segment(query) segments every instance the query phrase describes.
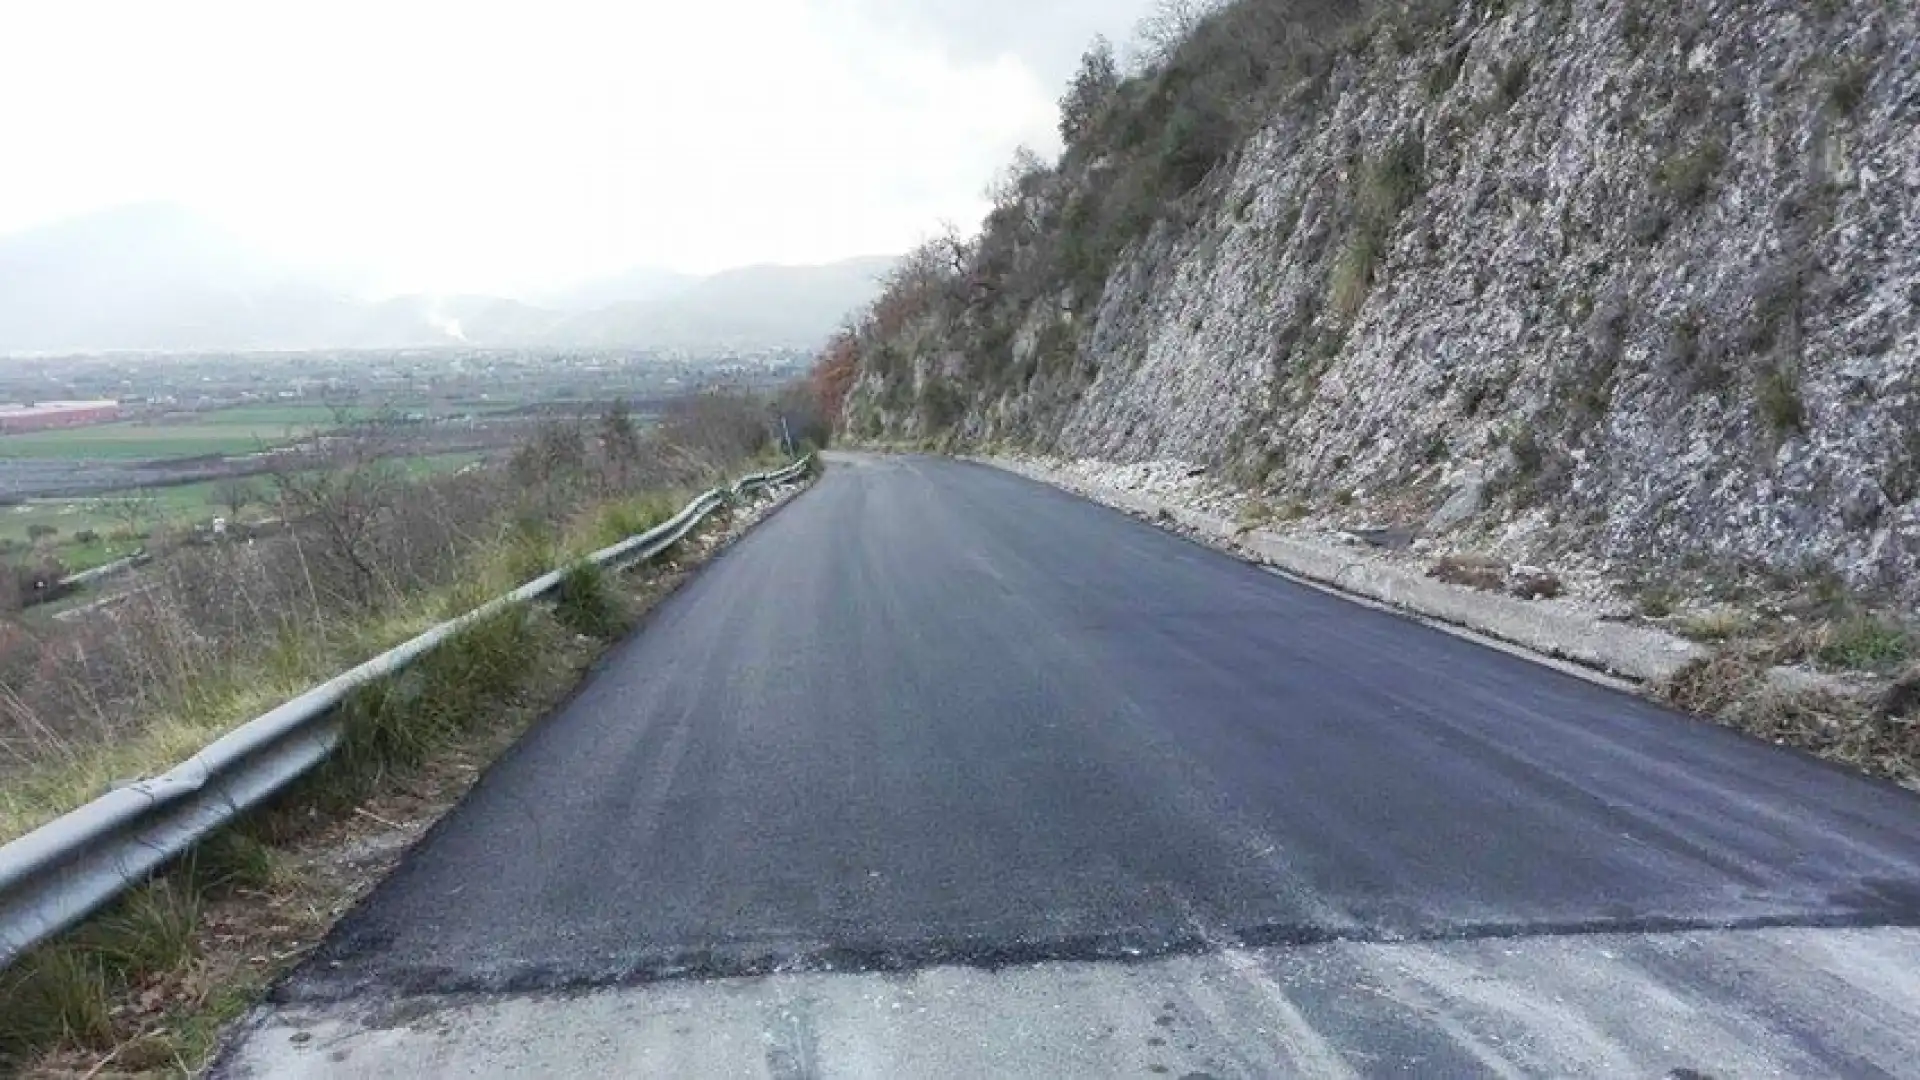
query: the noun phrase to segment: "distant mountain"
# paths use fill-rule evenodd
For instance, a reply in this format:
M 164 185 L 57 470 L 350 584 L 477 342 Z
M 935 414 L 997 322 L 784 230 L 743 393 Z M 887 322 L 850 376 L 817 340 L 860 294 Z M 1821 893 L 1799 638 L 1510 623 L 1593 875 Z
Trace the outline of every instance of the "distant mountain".
M 202 218 L 169 204 L 142 204 L 0 237 L 0 354 L 96 351 L 420 347 L 446 344 L 684 348 L 811 346 L 824 340 L 845 316 L 872 301 L 891 258 L 866 258 L 813 267 L 754 266 L 701 278 L 642 267 L 541 297 L 538 304 L 487 296 L 406 296 L 373 302 L 363 301 L 274 262 Z
M 560 312 L 577 313 L 594 311 L 619 304 L 667 300 L 679 295 L 699 281 L 698 277 L 662 268 L 645 266 L 632 268 L 609 276 L 585 281 L 563 289 L 535 295 L 528 299 L 536 305 Z
M 335 326 L 331 346 L 368 348 L 454 344 L 515 345 L 539 342 L 560 317 L 555 313 L 513 300 L 486 296 L 448 296 L 410 295 L 360 305 L 351 320 Z
M 641 341 L 664 347 L 693 347 L 704 344 L 743 346 L 813 345 L 825 340 L 846 317 L 866 307 L 878 294 L 881 280 L 897 260 L 887 256 L 868 256 L 817 266 L 753 266 L 726 271 L 692 282 L 671 295 L 652 300 L 622 303 L 567 319 L 552 329 L 554 341 L 582 345 L 612 345 Z

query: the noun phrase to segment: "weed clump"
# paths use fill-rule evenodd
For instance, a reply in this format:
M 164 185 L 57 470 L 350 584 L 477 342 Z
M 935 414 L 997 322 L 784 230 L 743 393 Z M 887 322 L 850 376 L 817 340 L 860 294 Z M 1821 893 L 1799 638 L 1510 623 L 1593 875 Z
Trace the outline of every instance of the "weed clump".
M 1776 744 L 1793 746 L 1885 778 L 1904 780 L 1920 775 L 1920 735 L 1911 724 L 1874 714 L 1865 704 L 1818 691 L 1787 690 L 1774 685 L 1767 675 L 1772 658 L 1761 652 L 1727 648 L 1715 656 L 1688 664 L 1659 687 L 1661 696 L 1676 707 Z
M 607 573 L 592 561 L 582 561 L 569 568 L 559 584 L 553 613 L 561 625 L 578 634 L 603 640 L 617 637 L 628 628 L 627 615 L 609 582 Z
M 1693 207 L 1705 201 L 1726 161 L 1727 149 L 1724 141 L 1716 137 L 1709 137 L 1694 147 L 1671 155 L 1660 164 L 1655 173 L 1655 186 L 1674 203 L 1682 207 Z
M 1916 652 L 1916 636 L 1905 627 L 1888 619 L 1868 614 L 1853 614 L 1828 625 L 1821 633 L 1815 657 L 1821 664 L 1840 669 L 1874 671 L 1888 671 L 1912 659 Z
M 1756 386 L 1756 398 L 1763 418 L 1771 432 L 1779 438 L 1805 430 L 1805 407 L 1801 392 L 1797 373 L 1790 367 L 1782 365 L 1770 369 L 1762 375 Z

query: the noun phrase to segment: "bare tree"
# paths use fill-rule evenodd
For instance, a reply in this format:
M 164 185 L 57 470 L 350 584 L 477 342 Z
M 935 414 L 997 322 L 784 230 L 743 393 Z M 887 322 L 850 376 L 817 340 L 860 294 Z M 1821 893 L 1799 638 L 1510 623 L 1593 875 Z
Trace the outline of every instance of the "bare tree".
M 623 398 L 613 402 L 602 415 L 599 422 L 600 445 L 613 478 L 614 486 L 622 490 L 630 487 L 641 465 L 643 454 L 639 430 L 633 420 L 631 409 L 627 401 Z
M 998 172 L 986 187 L 984 194 L 996 209 L 1017 205 L 1030 195 L 1049 170 L 1046 162 L 1029 146 L 1022 144 L 1016 148 L 1012 160 Z
M 236 477 L 222 482 L 213 490 L 216 502 L 227 510 L 229 522 L 236 522 L 246 508 L 260 501 L 260 493 L 253 483 L 246 479 Z
M 947 276 L 958 279 L 964 277 L 968 271 L 972 253 L 972 246 L 964 237 L 958 226 L 950 220 L 941 220 L 939 233 L 929 244 L 940 261 Z
M 1220 6 L 1220 0 L 1158 0 L 1157 4 L 1136 26 L 1130 66 L 1139 71 L 1149 71 L 1165 66 L 1184 42 L 1188 40 L 1206 17 Z
M 156 516 L 157 504 L 150 495 L 141 493 L 106 501 L 104 509 L 120 525 L 123 536 L 129 540 L 139 539 L 142 534 L 142 526 L 151 523 Z
M 716 479 L 732 463 L 748 458 L 764 449 L 772 439 L 770 418 L 763 403 L 744 394 L 718 390 L 675 401 L 668 409 L 660 430 L 659 439 L 663 454 L 680 465 L 690 479 Z
M 526 493 L 538 498 L 544 515 L 550 520 L 557 516 L 558 508 L 570 502 L 577 485 L 586 475 L 586 442 L 582 423 L 577 420 L 549 419 L 541 422 L 530 439 L 516 450 L 510 462 L 510 472 Z
M 285 455 L 270 475 L 284 519 L 296 526 L 295 539 L 301 546 L 311 588 L 317 593 L 323 588 L 356 608 L 370 607 L 379 597 L 376 524 L 391 508 L 404 477 L 391 459 L 394 437 L 389 425 L 377 420 L 350 420 L 330 434 L 309 436 L 296 454 Z

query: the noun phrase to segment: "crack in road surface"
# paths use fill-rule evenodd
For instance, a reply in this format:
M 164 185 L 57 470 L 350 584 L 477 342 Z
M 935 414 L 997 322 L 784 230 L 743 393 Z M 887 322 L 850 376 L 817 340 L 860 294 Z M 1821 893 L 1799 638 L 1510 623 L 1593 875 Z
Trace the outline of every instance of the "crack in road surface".
M 1068 495 L 984 467 L 927 459 L 852 456 L 664 605 L 570 704 L 516 747 L 239 1034 L 219 1068 L 230 1075 L 448 1073 L 731 1075 L 1336 1075 L 1914 1074 L 1920 1035 L 1920 803 L 1912 794 L 1395 616 L 1294 584 Z

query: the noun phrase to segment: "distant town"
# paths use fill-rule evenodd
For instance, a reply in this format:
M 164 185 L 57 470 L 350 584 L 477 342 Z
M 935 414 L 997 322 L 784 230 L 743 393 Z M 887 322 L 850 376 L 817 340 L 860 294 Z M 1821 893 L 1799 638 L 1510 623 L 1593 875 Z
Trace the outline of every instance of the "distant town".
M 645 426 L 676 400 L 713 388 L 764 395 L 798 377 L 812 357 L 798 350 L 735 351 L 700 354 L 665 351 L 558 351 L 440 349 L 292 353 L 124 354 L 0 360 L 0 568 L 50 569 L 40 575 L 81 572 L 140 552 L 158 531 L 204 528 L 216 518 L 237 516 L 231 505 L 242 486 L 258 506 L 266 475 L 324 452 L 324 433 L 362 422 L 379 422 L 387 431 L 385 453 L 412 475 L 456 470 L 512 452 L 542 420 L 596 416 L 615 400 L 628 401 L 634 420 Z
M 555 351 L 436 348 L 415 350 L 284 353 L 133 354 L 0 359 L 0 434 L 224 407 L 278 403 L 355 403 L 397 407 L 432 405 L 437 412 L 463 405 L 479 409 L 660 396 L 718 382 L 758 387 L 776 384 L 798 373 L 812 357 L 797 349 L 702 353 L 662 350 Z

